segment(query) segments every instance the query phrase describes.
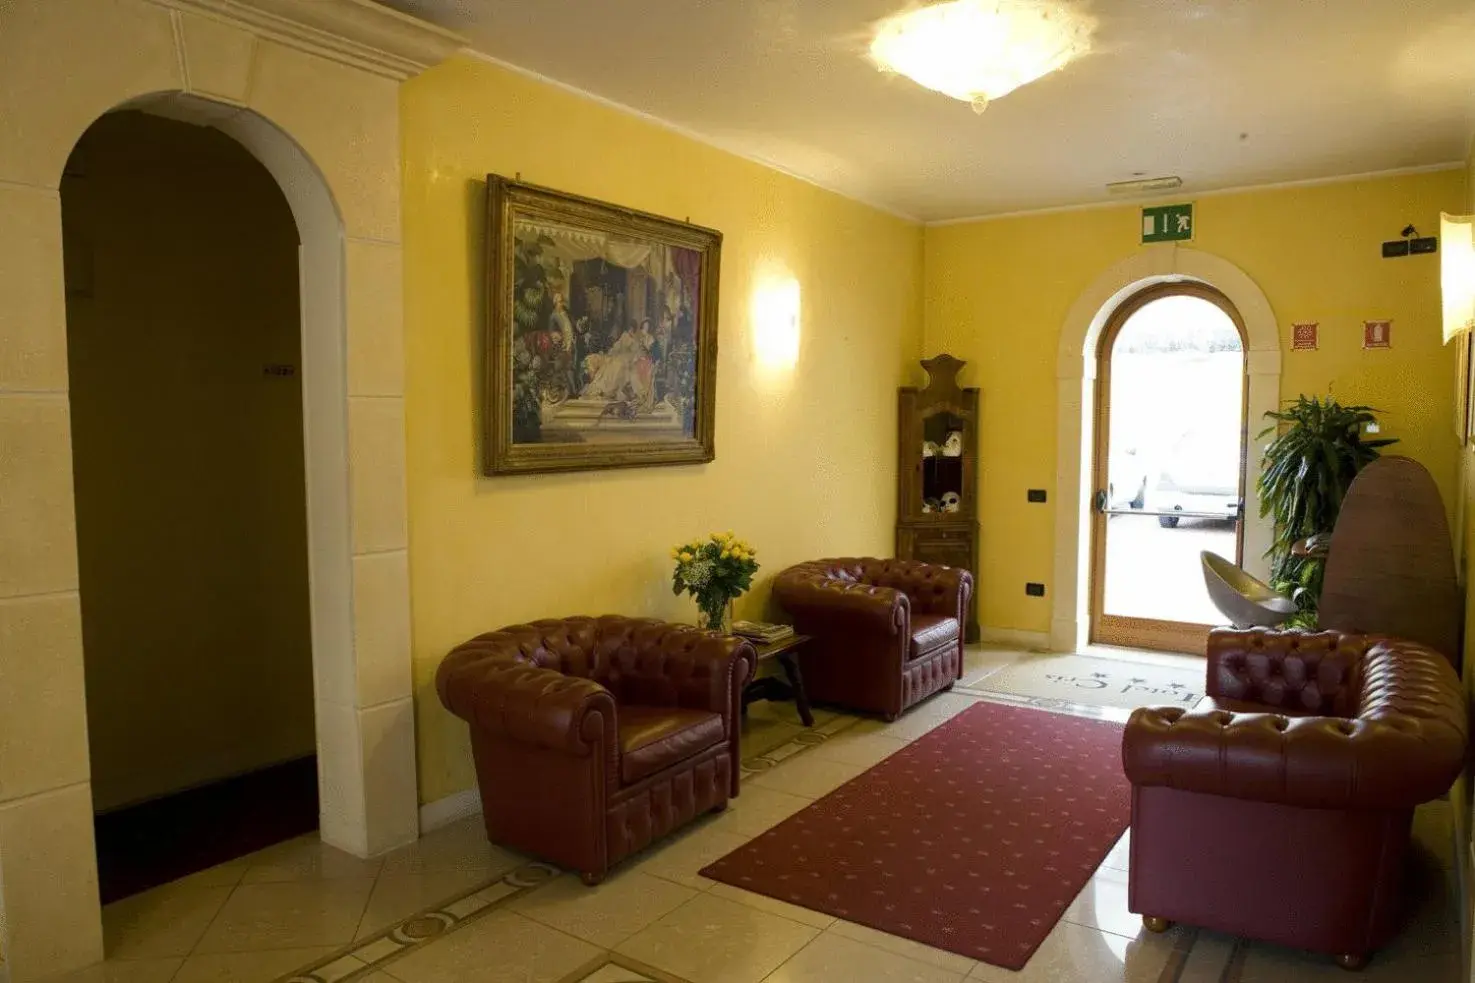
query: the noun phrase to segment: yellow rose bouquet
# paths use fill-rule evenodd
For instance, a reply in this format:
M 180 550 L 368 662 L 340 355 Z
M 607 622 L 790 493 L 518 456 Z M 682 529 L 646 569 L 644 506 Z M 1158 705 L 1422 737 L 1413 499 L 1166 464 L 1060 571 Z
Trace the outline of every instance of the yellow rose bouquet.
M 734 599 L 750 589 L 753 576 L 759 568 L 754 548 L 730 532 L 712 533 L 707 539 L 699 539 L 674 547 L 670 554 L 676 563 L 672 579 L 673 595 L 689 594 L 698 602 L 702 626 L 725 631 L 729 606 Z

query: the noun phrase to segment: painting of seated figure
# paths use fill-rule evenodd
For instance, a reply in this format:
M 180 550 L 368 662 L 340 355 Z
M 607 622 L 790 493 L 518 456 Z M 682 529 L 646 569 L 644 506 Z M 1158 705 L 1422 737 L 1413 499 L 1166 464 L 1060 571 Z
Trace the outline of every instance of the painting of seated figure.
M 714 458 L 715 371 L 720 232 L 490 175 L 488 179 L 488 293 L 487 472 L 497 474 L 708 462 Z

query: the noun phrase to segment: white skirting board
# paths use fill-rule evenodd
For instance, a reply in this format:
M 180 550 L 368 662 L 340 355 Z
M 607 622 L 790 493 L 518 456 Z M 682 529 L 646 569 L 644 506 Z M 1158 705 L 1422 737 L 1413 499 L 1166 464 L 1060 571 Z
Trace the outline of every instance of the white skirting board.
M 1051 650 L 1049 632 L 982 626 L 980 630 L 981 643 L 987 645 L 1001 645 L 1013 648 L 1032 650 Z
M 471 788 L 421 806 L 419 811 L 421 835 L 481 812 L 481 802 L 478 789 Z

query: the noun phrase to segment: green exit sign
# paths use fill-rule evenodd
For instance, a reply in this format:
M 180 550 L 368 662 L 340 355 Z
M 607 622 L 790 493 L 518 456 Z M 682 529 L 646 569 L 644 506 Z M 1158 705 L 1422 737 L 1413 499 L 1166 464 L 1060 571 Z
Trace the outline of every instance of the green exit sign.
M 1146 207 L 1142 209 L 1142 243 L 1152 243 L 1174 241 L 1185 241 L 1193 239 L 1193 204 L 1187 203 L 1162 206 Z

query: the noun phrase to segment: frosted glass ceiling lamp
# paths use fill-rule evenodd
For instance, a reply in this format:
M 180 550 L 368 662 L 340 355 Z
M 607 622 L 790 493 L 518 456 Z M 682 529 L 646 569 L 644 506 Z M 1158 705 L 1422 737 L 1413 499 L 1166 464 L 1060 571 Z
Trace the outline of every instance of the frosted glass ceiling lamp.
M 1076 4 L 1055 0 L 950 0 L 895 14 L 879 23 L 869 53 L 883 71 L 904 75 L 921 85 L 970 104 L 981 114 L 989 102 L 1062 67 L 1089 51 L 1095 21 Z
M 1475 215 L 1460 216 L 1441 214 L 1441 287 L 1443 311 L 1443 336 L 1446 343 L 1462 333 L 1475 329 Z

